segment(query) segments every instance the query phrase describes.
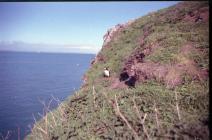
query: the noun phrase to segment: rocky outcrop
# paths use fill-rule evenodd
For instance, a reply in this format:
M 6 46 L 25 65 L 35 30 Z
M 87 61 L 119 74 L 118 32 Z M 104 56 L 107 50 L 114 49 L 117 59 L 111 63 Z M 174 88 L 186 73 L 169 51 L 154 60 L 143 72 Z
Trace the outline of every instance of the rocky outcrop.
M 102 50 L 103 48 L 107 48 L 111 47 L 107 44 L 110 42 L 117 36 L 120 31 L 126 28 L 132 24 L 135 20 L 129 20 L 129 21 L 123 24 L 118 24 L 113 27 L 109 29 L 108 30 L 104 36 L 103 37 L 103 41 Z M 106 61 L 104 57 L 101 53 L 98 53 L 96 57 L 91 61 L 91 65 L 92 65 L 100 61 L 103 62 L 105 62 Z
M 104 42 L 103 43 L 103 47 L 106 47 L 109 41 L 110 42 L 118 33 L 118 32 L 132 24 L 134 21 L 135 20 L 131 20 L 126 23 L 122 24 L 118 24 L 108 30 L 107 32 L 103 37 Z

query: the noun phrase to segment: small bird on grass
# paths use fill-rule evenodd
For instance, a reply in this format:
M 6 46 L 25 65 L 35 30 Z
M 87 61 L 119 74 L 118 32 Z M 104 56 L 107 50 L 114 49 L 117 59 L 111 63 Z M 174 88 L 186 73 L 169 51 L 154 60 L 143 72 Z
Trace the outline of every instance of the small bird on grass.
M 110 77 L 110 70 L 109 72 L 108 68 L 104 68 L 104 77 Z

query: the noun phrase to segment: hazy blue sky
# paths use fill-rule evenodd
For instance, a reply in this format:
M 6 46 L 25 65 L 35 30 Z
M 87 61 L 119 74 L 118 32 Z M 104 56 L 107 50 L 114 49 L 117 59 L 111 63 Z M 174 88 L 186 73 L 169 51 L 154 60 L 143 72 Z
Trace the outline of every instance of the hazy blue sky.
M 152 11 L 156 11 L 169 6 L 178 3 L 173 1 L 162 1 L 156 2 L 150 1 L 152 2 L 7 2 L 0 2 L 0 50 L 22 50 L 41 51 L 45 50 L 50 51 L 59 51 L 63 52 L 65 51 L 69 52 L 75 49 L 84 52 L 88 51 L 91 52 L 97 52 L 101 48 L 103 41 L 103 36 L 109 28 L 119 23 L 127 22 L 128 20 L 140 17 Z M 43 47 L 36 47 L 36 45 L 29 45 L 31 44 L 38 44 Z M 14 47 L 18 40 L 19 44 L 19 47 Z M 21 47 L 20 42 L 24 42 L 26 44 Z M 55 44 L 51 45 L 42 45 L 44 44 Z

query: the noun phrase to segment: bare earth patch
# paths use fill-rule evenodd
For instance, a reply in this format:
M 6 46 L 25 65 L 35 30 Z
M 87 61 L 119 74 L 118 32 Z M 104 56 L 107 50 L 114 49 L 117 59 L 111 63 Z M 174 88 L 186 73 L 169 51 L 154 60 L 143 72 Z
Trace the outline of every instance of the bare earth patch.
M 208 76 L 208 70 L 205 70 L 198 67 L 196 63 L 188 58 L 189 53 L 195 52 L 199 51 L 193 47 L 191 43 L 187 43 L 187 44 L 181 47 L 178 57 L 179 60 L 173 64 L 162 64 L 156 63 L 149 61 L 144 61 L 144 57 L 149 54 L 152 53 L 156 45 L 152 45 L 148 47 L 142 52 L 136 51 L 130 56 L 128 60 L 125 64 L 123 69 L 120 75 L 120 79 L 125 79 L 123 78 L 124 74 L 129 76 L 127 77 L 133 76 L 137 77 L 136 78 L 136 82 L 143 82 L 147 80 L 154 79 L 159 82 L 163 82 L 167 87 L 168 88 L 173 88 L 179 85 L 183 84 L 183 76 L 187 75 L 191 77 L 193 81 L 194 80 L 201 80 L 199 81 L 205 80 Z M 117 79 L 115 83 L 114 85 L 118 85 Z M 114 87 L 118 87 L 120 86 L 116 86 Z

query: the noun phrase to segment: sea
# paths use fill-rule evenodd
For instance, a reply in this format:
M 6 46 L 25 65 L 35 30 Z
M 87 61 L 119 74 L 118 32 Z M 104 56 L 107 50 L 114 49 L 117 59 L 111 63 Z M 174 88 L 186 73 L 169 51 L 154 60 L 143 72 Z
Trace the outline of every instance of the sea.
M 96 56 L 93 54 L 85 54 L 63 53 L 43 53 L 9 52 L 0 52 L 0 139 L 14 140 L 18 139 L 22 140 L 26 135 L 30 133 L 30 129 L 33 125 L 34 119 L 39 120 L 43 114 L 44 104 L 48 104 L 54 97 L 62 102 L 69 96 L 75 93 L 75 91 L 79 89 L 82 83 L 82 78 L 84 73 L 88 70 L 91 60 Z M 58 104 L 54 99 L 50 105 L 50 109 L 56 108 Z

